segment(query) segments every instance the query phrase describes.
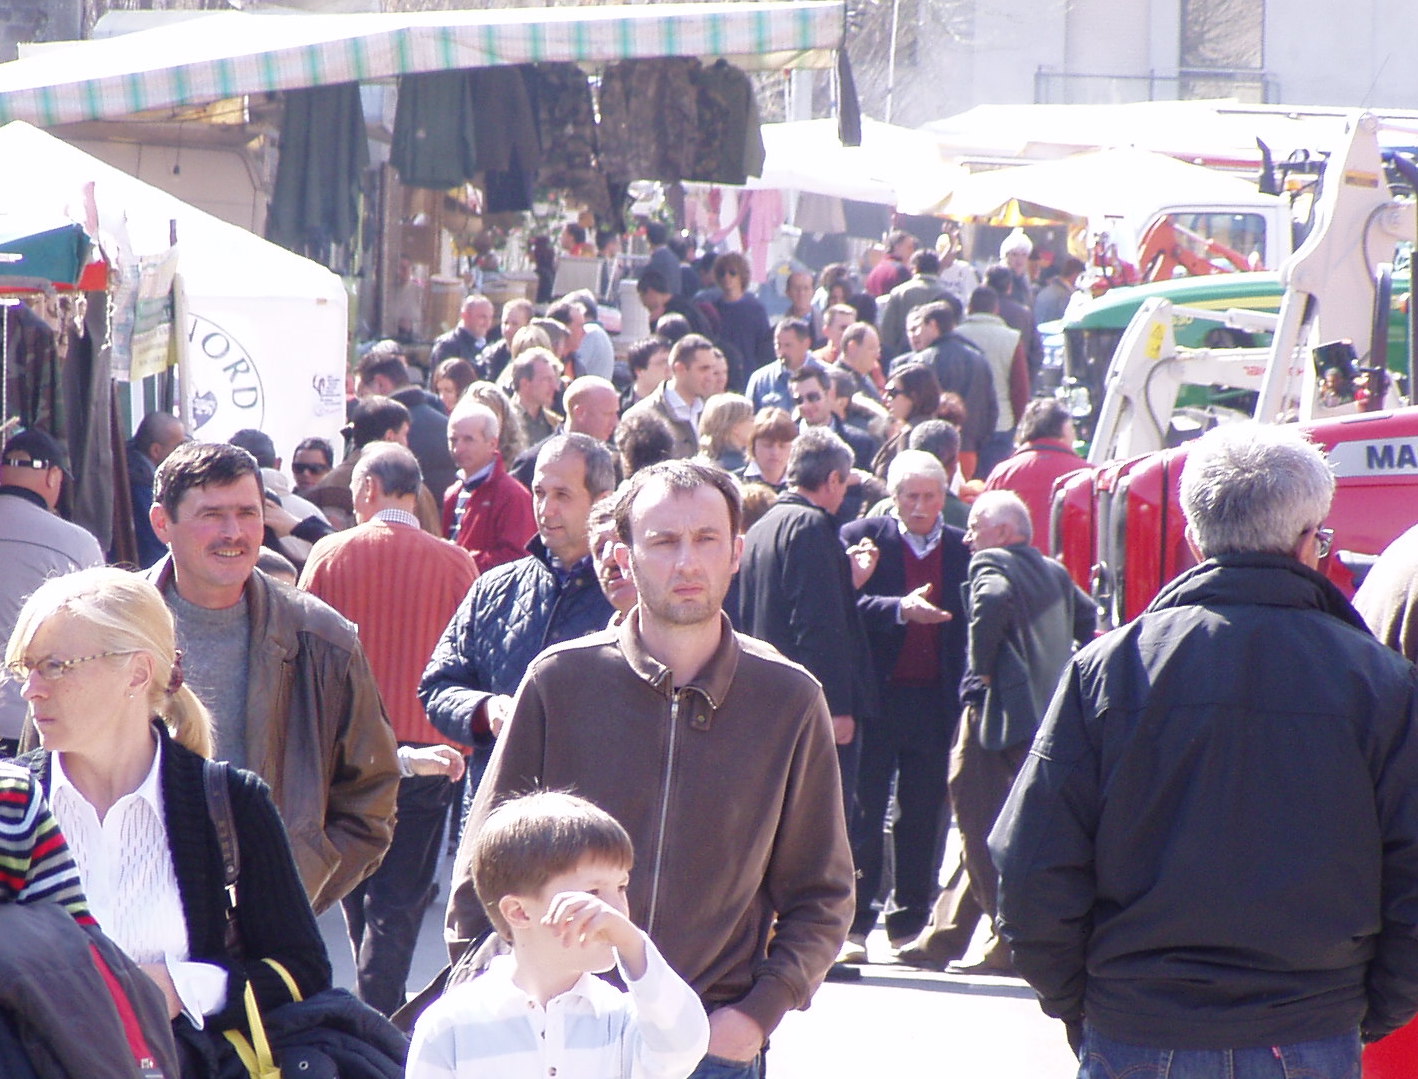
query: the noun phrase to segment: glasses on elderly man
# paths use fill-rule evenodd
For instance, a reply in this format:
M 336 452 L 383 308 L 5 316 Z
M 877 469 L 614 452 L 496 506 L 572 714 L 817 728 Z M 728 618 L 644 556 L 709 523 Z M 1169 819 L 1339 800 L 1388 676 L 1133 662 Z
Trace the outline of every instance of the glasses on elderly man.
M 21 660 L 5 664 L 4 669 L 9 678 L 17 682 L 24 682 L 31 673 L 37 673 L 47 682 L 56 682 L 80 665 L 95 659 L 134 654 L 131 649 L 105 652 L 63 660 L 52 657 L 48 657 L 33 662 Z

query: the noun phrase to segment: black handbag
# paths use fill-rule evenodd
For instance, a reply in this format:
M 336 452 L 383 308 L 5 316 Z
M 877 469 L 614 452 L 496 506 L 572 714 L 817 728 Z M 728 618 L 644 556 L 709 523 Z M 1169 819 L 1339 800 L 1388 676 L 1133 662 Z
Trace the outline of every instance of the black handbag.
M 294 979 L 278 961 L 264 956 L 262 960 L 282 977 L 292 995 L 292 1002 L 261 1013 L 249 982 L 245 989 L 245 1007 L 249 1031 L 232 1030 L 223 1032 L 252 1079 L 399 1079 L 403 1078 L 409 1040 L 381 1014 L 343 989 L 327 988 L 303 1000 Z M 227 762 L 205 760 L 203 778 L 208 811 L 216 831 L 221 854 L 226 900 L 225 943 L 229 954 L 236 959 L 245 955 L 236 915 L 240 869 L 240 850 L 231 805 Z

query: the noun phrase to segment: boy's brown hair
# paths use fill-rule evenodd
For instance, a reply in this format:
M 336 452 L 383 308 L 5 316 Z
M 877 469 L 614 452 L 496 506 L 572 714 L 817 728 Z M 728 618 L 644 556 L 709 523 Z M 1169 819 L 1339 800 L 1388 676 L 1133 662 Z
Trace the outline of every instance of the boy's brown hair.
M 478 832 L 472 854 L 472 873 L 475 890 L 495 929 L 509 942 L 513 936 L 499 909 L 499 901 L 507 895 L 530 896 L 538 893 L 553 877 L 571 870 L 587 859 L 629 869 L 635 860 L 629 834 L 614 818 L 587 800 L 565 792 L 542 791 L 506 800 L 491 811 Z

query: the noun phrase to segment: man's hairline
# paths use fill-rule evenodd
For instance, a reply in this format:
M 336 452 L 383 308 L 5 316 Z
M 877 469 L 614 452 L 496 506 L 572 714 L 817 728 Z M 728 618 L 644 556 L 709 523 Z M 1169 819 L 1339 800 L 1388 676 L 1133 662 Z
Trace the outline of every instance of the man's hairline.
M 672 497 L 690 498 L 701 489 L 710 489 L 719 494 L 725 513 L 725 534 L 731 537 L 733 533 L 731 508 L 728 497 L 715 484 L 707 482 L 697 483 L 691 488 L 667 483 L 662 477 L 654 476 L 639 487 L 627 508 L 627 522 L 629 526 L 629 541 L 625 544 L 633 550 L 635 546 L 637 508 L 646 492 L 655 486 Z

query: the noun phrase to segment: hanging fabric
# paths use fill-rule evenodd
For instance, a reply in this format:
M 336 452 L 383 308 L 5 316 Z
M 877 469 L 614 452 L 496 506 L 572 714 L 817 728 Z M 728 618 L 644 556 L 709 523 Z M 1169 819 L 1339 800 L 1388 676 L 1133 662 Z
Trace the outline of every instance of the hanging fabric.
M 601 217 L 610 210 L 609 191 L 597 162 L 595 110 L 589 78 L 575 63 L 541 63 L 520 67 L 532 104 L 543 155 L 537 181 L 544 187 L 563 189 Z
M 597 131 L 601 165 L 610 181 L 624 183 L 639 179 L 676 182 L 689 177 L 697 139 L 697 91 L 692 77 L 699 61 L 682 57 L 624 61 L 609 66 L 603 74 L 599 92 L 600 120 Z
M 720 58 L 706 67 L 695 66 L 691 72 L 696 93 L 697 127 L 689 179 L 705 182 L 743 185 L 750 176 L 760 176 L 766 158 L 755 92 L 747 74 Z
M 535 113 L 521 67 L 502 66 L 470 69 L 467 74 L 472 111 L 476 163 L 482 173 L 487 213 L 530 210 L 532 206 L 537 172 L 543 160 L 542 144 L 539 138 Z
M 389 159 L 404 185 L 442 190 L 459 185 L 473 177 L 478 166 L 469 81 L 462 70 L 402 76 L 398 82 L 398 98 Z
M 357 82 L 288 91 L 285 95 L 279 146 L 279 159 L 267 224 L 267 238 L 294 251 L 349 243 L 355 236 L 358 225 L 358 199 L 363 174 L 370 161 L 360 91 Z

